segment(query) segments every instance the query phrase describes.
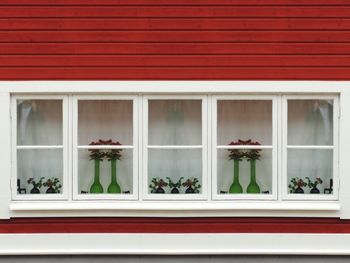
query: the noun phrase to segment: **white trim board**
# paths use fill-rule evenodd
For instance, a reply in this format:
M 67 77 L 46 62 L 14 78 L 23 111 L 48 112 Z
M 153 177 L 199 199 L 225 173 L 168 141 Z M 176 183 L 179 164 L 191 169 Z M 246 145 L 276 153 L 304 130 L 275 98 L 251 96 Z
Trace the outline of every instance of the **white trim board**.
M 215 255 L 246 254 L 305 255 L 350 255 L 350 234 L 248 234 L 244 233 L 238 234 L 126 234 L 0 234 L 0 255 L 64 255 L 72 254 L 91 255 L 95 254 L 104 255 L 114 254 L 135 255 L 139 254 L 150 255 Z

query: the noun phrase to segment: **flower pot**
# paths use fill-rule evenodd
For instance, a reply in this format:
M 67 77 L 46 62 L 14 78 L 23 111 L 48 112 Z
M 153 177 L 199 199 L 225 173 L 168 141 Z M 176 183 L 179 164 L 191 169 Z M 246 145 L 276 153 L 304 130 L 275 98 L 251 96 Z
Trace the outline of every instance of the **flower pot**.
M 155 190 L 155 193 L 160 194 L 164 194 L 165 192 L 163 188 L 159 187 Z
M 51 187 L 49 187 L 46 191 L 47 194 L 52 194 L 57 192 Z
M 310 190 L 310 194 L 320 194 L 320 190 L 316 187 L 314 187 Z
M 176 187 L 171 190 L 171 194 L 179 194 L 179 191 Z
M 30 192 L 32 194 L 40 194 L 40 190 L 35 186 L 34 185 Z
M 304 194 L 304 190 L 300 187 L 296 188 L 297 189 L 293 192 L 296 194 Z
M 185 192 L 187 194 L 191 194 L 195 193 L 194 189 L 192 187 L 188 187 Z

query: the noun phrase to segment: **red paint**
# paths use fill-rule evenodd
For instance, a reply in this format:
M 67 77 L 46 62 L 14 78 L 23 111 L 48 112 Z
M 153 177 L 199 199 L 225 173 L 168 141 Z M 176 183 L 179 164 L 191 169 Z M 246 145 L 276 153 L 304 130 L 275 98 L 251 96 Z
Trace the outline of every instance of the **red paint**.
M 260 218 L 63 218 L 29 219 L 18 219 L 4 220 L 0 221 L 0 233 L 350 233 L 350 220 L 346 221 L 337 219 L 319 219 L 307 218 L 295 219 Z

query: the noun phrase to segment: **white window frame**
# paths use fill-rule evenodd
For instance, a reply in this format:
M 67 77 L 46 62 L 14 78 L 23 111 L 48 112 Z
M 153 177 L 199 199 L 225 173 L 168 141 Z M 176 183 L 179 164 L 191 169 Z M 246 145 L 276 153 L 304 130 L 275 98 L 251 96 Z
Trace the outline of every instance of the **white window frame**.
M 56 200 L 68 200 L 70 186 L 69 173 L 70 169 L 69 160 L 68 129 L 69 116 L 68 111 L 68 96 L 56 95 L 51 96 L 49 95 L 16 95 L 11 98 L 11 109 L 13 116 L 11 119 L 12 141 L 12 154 L 11 152 L 12 160 L 12 176 L 11 180 L 12 196 L 12 200 L 20 200 L 24 201 L 35 200 L 39 201 Z M 62 161 L 63 165 L 62 170 L 62 193 L 60 194 L 45 195 L 41 194 L 34 195 L 26 194 L 17 194 L 17 149 L 29 150 L 34 149 L 62 149 Z M 62 101 L 62 145 L 27 145 L 21 146 L 17 145 L 17 100 L 53 100 Z
M 138 96 L 124 95 L 74 95 L 71 97 L 72 101 L 72 107 L 73 125 L 72 124 L 73 133 L 73 200 L 138 200 L 138 177 L 139 165 L 138 158 L 139 160 L 138 148 L 139 150 L 138 133 L 139 128 L 138 121 L 138 117 L 139 111 L 138 106 Z M 111 146 L 102 146 L 97 148 L 102 149 L 129 149 L 133 151 L 133 181 L 132 194 L 109 194 L 105 193 L 101 194 L 80 194 L 78 190 L 79 168 L 78 157 L 79 149 L 90 149 L 92 146 L 84 145 L 85 146 L 78 145 L 78 105 L 79 101 L 87 101 L 99 100 L 118 101 L 123 100 L 132 101 L 133 107 L 133 145 Z
M 282 149 L 282 186 L 281 188 L 283 200 L 299 200 L 303 201 L 312 200 L 338 200 L 339 192 L 339 173 L 338 169 L 339 163 L 338 158 L 339 152 L 339 113 L 340 109 L 338 100 L 338 96 L 320 95 L 283 95 L 282 98 Z M 333 194 L 310 194 L 306 193 L 302 194 L 288 194 L 288 178 L 287 171 L 288 159 L 287 155 L 288 149 L 326 149 L 333 150 Z M 333 100 L 333 145 L 329 146 L 321 145 L 288 145 L 288 100 Z
M 145 95 L 143 98 L 143 103 L 142 107 L 143 111 L 143 130 L 142 134 L 143 140 L 143 145 L 142 149 L 143 157 L 143 164 L 141 186 L 143 186 L 141 190 L 143 200 L 159 200 L 163 201 L 176 200 L 208 200 L 208 179 L 208 169 L 209 171 L 208 162 L 208 134 L 209 132 L 207 118 L 208 120 L 208 110 L 207 95 L 198 95 Z M 173 145 L 148 145 L 148 104 L 148 100 L 201 100 L 202 118 L 202 145 L 199 146 L 195 145 L 181 145 L 177 146 Z M 197 194 L 150 194 L 148 186 L 148 149 L 202 149 L 202 184 L 201 193 Z
M 329 217 L 350 218 L 350 193 L 346 187 L 339 187 L 339 200 L 240 200 L 235 201 L 229 200 L 212 201 L 204 200 L 187 201 L 171 200 L 171 203 L 158 200 L 137 201 L 124 199 L 121 203 L 116 200 L 73 200 L 71 195 L 68 200 L 49 200 L 45 201 L 33 200 L 13 200 L 9 185 L 11 181 L 12 167 L 9 152 L 12 152 L 11 141 L 13 136 L 10 132 L 11 108 L 11 96 L 32 96 L 36 98 L 41 95 L 48 96 L 78 95 L 82 94 L 95 96 L 96 94 L 105 95 L 153 95 L 162 94 L 186 96 L 199 95 L 203 96 L 208 95 L 311 95 L 339 96 L 340 113 L 339 124 L 339 175 L 339 181 L 346 186 L 350 184 L 350 177 L 347 177 L 350 155 L 346 146 L 350 144 L 350 126 L 348 120 L 350 116 L 350 82 L 344 81 L 188 81 L 48 81 L 12 81 L 8 82 L 4 81 L 0 83 L 0 98 L 3 103 L 0 106 L 0 120 L 4 125 L 4 129 L 0 130 L 0 141 L 4 147 L 0 151 L 0 155 L 4 161 L 0 169 L 4 183 L 0 185 L 0 195 L 4 201 L 0 206 L 0 218 L 19 217 L 73 216 L 157 216 L 161 217 L 178 216 L 233 216 L 238 217 L 245 216 L 276 216 Z M 278 151 L 282 153 L 282 139 L 279 138 Z M 208 145 L 208 158 L 211 158 L 211 141 Z M 139 151 L 139 161 L 142 162 L 142 151 Z M 278 180 L 280 190 L 283 186 L 281 180 Z M 208 199 L 211 200 L 211 191 L 208 191 Z M 68 153 L 70 161 L 73 154 Z M 283 125 L 278 122 L 278 129 Z M 207 116 L 209 124 L 211 116 Z M 278 113 L 282 111 L 281 104 Z M 138 142 L 142 145 L 141 137 Z M 207 107 L 210 111 L 211 104 Z M 140 124 L 143 119 L 139 118 Z M 208 171 L 212 171 L 209 166 Z
M 212 155 L 211 159 L 212 165 L 212 192 L 213 200 L 277 200 L 278 196 L 278 168 L 277 164 L 278 154 L 278 147 L 277 143 L 279 134 L 278 125 L 279 118 L 278 113 L 278 102 L 279 104 L 278 96 L 274 95 L 214 95 L 211 102 L 212 116 Z M 217 183 L 218 179 L 217 166 L 217 154 L 219 149 L 247 149 L 247 146 L 229 146 L 217 145 L 217 105 L 220 100 L 234 101 L 255 100 L 271 101 L 272 105 L 272 126 L 271 128 L 272 132 L 271 136 L 272 145 L 267 146 L 263 145 L 255 148 L 266 149 L 272 149 L 272 185 L 271 194 L 249 194 L 245 193 L 241 194 L 218 194 Z

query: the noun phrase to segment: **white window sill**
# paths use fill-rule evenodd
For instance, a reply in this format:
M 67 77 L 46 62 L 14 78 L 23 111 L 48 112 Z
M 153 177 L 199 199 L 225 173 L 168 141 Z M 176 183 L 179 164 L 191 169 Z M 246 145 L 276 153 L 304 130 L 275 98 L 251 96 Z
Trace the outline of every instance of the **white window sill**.
M 299 201 L 295 201 L 273 202 L 269 201 L 253 202 L 246 202 L 232 201 L 226 202 L 224 201 L 207 203 L 207 202 L 162 202 L 122 202 L 99 201 L 97 202 L 87 201 L 63 202 L 59 201 L 55 202 L 35 202 L 31 201 L 27 202 L 16 202 L 14 201 L 10 203 L 10 210 L 13 211 L 99 211 L 109 211 L 113 210 L 118 211 L 125 211 L 140 212 L 141 217 L 144 210 L 145 211 L 155 211 L 164 212 L 165 217 L 167 215 L 166 211 L 178 212 L 179 214 L 183 213 L 182 216 L 189 216 L 188 212 L 199 212 L 203 211 L 208 212 L 212 212 L 216 217 L 218 212 L 235 211 L 311 211 L 339 211 L 341 207 L 339 202 L 333 201 L 322 201 L 318 202 L 314 201 L 303 202 Z

